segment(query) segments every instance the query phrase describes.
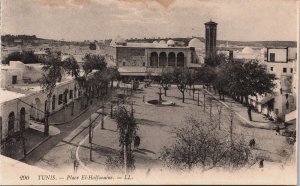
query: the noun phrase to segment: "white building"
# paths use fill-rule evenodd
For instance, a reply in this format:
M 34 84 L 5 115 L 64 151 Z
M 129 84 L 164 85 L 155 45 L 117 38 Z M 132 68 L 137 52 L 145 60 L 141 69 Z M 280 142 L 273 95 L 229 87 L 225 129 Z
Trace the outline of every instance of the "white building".
M 22 62 L 16 61 L 14 62 L 10 62 L 9 66 L 2 65 L 0 77 L 1 82 L 0 97 L 0 128 L 1 140 L 3 141 L 19 132 L 23 126 L 24 129 L 28 127 L 31 119 L 38 121 L 44 120 L 45 105 L 47 101 L 47 95 L 42 91 L 38 81 L 42 77 L 41 64 L 24 65 Z M 50 105 L 50 114 L 54 113 L 62 109 L 65 104 L 69 104 L 81 94 L 75 81 L 69 76 L 64 76 L 61 83 L 57 83 L 55 90 L 52 95 Z
M 296 99 L 297 95 L 296 90 L 296 84 L 297 80 L 296 76 L 296 65 L 297 57 L 296 48 L 290 47 L 279 47 L 273 48 L 265 48 L 262 50 L 263 60 L 261 60 L 262 64 L 266 65 L 268 71 L 276 75 L 277 80 L 275 80 L 276 86 L 272 95 L 261 96 L 255 97 L 250 97 L 250 100 L 254 106 L 258 109 L 258 111 L 273 118 L 277 118 L 278 117 L 285 120 L 285 115 L 295 110 L 296 108 Z

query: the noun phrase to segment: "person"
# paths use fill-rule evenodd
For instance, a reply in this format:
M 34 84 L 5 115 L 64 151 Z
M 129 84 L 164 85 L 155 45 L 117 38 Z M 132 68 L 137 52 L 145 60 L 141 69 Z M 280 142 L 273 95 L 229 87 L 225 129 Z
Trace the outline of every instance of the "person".
M 249 146 L 252 147 L 250 148 L 255 147 L 255 143 L 256 143 L 254 138 L 249 141 Z
M 261 159 L 259 163 L 259 168 L 263 168 L 264 166 L 264 159 Z
M 79 163 L 75 158 L 74 163 L 74 174 L 76 174 L 78 169 Z
M 134 138 L 134 147 L 137 148 L 140 144 L 140 138 L 141 137 L 137 136 Z
M 279 125 L 277 125 L 276 130 L 276 135 L 279 134 L 280 134 L 280 129 Z
M 250 104 L 249 106 L 248 104 L 247 110 L 250 122 L 251 121 L 252 121 L 251 108 Z

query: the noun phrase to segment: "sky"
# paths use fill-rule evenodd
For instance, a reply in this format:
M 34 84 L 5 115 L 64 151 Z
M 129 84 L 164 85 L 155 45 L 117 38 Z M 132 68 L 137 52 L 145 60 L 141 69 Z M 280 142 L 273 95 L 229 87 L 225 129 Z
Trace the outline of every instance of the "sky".
M 204 37 L 204 23 L 211 20 L 218 23 L 217 38 L 221 40 L 250 41 L 287 40 L 296 41 L 297 37 L 297 11 L 296 0 L 1 0 L 2 16 L 2 34 L 21 34 L 36 35 L 42 38 L 71 40 L 75 41 L 86 40 L 97 40 L 115 38 L 118 36 L 125 38 L 164 37 Z

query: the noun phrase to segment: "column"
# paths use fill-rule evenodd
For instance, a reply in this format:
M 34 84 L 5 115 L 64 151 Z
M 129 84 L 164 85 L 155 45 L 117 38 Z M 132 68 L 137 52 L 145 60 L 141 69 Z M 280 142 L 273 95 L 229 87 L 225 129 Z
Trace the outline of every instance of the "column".
M 157 67 L 158 69 L 160 65 L 159 61 L 160 63 L 159 59 L 160 53 L 157 53 L 157 58 L 158 56 L 157 60 L 158 64 L 157 62 Z
M 170 66 L 168 65 L 168 61 L 169 53 L 166 53 L 167 60 L 166 67 Z

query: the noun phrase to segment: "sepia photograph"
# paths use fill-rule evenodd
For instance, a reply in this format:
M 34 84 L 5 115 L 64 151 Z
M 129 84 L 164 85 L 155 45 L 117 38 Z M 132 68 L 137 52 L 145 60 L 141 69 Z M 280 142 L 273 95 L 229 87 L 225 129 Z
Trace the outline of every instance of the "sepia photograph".
M 300 2 L 296 0 L 1 0 L 0 128 L 0 185 L 78 185 L 156 184 L 240 185 L 297 185 L 298 163 L 298 98 L 300 18 Z

